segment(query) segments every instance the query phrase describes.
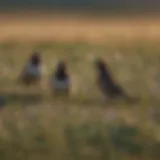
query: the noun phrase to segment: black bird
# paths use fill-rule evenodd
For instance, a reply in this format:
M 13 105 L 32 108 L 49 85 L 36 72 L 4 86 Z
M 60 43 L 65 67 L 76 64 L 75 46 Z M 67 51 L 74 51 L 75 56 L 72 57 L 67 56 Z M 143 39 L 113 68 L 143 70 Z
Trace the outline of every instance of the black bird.
M 111 99 L 115 99 L 116 98 L 121 97 L 125 98 L 129 100 L 130 99 L 128 95 L 125 92 L 120 86 L 120 85 L 117 84 L 113 78 L 113 77 L 108 66 L 107 65 L 102 59 L 98 59 L 97 61 L 96 59 L 96 66 L 98 73 L 98 84 L 102 92 L 106 95 Z
M 70 77 L 67 72 L 67 68 L 65 62 L 61 61 L 61 63 L 60 61 L 56 67 L 56 69 L 51 78 L 51 87 L 54 94 L 55 95 L 69 95 L 70 89 L 71 81 Z
M 41 63 L 41 58 L 39 53 L 37 52 L 36 52 L 32 54 L 29 60 L 21 73 L 20 78 L 19 76 L 19 80 L 22 81 L 20 82 L 26 85 L 32 85 L 39 84 L 41 77 L 40 67 Z

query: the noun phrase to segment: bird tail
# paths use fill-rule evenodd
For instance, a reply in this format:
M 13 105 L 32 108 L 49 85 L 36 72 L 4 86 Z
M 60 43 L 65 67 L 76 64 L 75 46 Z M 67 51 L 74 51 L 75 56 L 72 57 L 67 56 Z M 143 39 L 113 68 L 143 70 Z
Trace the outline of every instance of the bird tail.
M 116 88 L 118 95 L 117 96 L 123 97 L 125 100 L 131 103 L 133 103 L 139 101 L 139 98 L 137 97 L 133 97 L 131 96 L 123 90 L 120 86 L 116 86 Z

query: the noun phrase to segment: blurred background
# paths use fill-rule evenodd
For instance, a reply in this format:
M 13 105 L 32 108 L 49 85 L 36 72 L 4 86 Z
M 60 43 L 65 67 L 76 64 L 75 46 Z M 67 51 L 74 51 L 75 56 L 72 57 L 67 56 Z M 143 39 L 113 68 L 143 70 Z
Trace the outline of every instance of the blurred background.
M 51 9 L 55 8 L 64 9 L 64 8 L 69 9 L 73 9 L 77 8 L 80 9 L 85 8 L 89 8 L 93 10 L 103 9 L 106 10 L 125 9 L 127 10 L 134 9 L 153 10 L 158 9 L 159 5 L 160 7 L 160 2 L 157 0 L 80 0 L 82 1 L 78 0 L 18 0 L 14 1 L 10 0 L 1 0 L 0 5 L 1 9 L 15 9 L 19 8 L 21 9 L 44 8 L 51 8 Z
M 102 42 L 106 41 L 108 37 L 113 38 L 122 39 L 134 38 L 139 35 L 139 32 L 141 32 L 141 37 L 157 38 L 159 35 L 158 29 L 159 27 L 159 14 L 160 2 L 157 0 L 31 0 L 18 0 L 14 1 L 10 0 L 0 0 L 0 29 L 1 35 L 0 40 L 22 40 L 47 41 L 71 40 L 72 41 L 84 39 L 87 41 L 93 41 Z

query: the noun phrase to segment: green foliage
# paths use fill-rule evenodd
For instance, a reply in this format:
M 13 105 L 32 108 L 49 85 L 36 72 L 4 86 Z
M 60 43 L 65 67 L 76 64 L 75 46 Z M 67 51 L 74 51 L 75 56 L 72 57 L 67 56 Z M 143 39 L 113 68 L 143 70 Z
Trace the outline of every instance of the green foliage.
M 114 146 L 119 150 L 123 152 L 126 152 L 134 154 L 139 153 L 141 153 L 143 150 L 144 145 L 143 143 L 139 141 L 137 143 L 136 138 L 139 136 L 141 136 L 139 132 L 139 128 L 138 127 L 130 126 L 128 126 L 123 124 L 121 125 L 120 125 L 116 127 L 111 127 L 110 132 L 112 141 Z

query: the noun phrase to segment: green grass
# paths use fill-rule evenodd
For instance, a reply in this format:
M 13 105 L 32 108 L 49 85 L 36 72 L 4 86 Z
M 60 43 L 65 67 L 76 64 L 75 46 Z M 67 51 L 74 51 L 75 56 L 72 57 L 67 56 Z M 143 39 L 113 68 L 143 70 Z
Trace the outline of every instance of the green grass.
M 9 42 L 0 45 L 0 85 L 1 93 L 5 98 L 7 104 L 0 114 L 0 159 L 5 160 L 49 160 L 53 159 L 58 160 L 125 160 L 156 160 L 160 159 L 160 117 L 159 107 L 160 103 L 160 48 L 158 43 L 143 41 L 128 43 L 108 43 L 105 45 L 93 45 L 82 42 L 68 43 L 53 43 L 49 42 L 28 44 Z M 121 85 L 130 95 L 142 98 L 138 104 L 129 104 L 121 100 L 117 100 L 114 102 L 108 102 L 104 100 L 95 82 L 95 73 L 93 63 L 93 59 L 100 56 L 104 58 L 110 67 L 116 79 Z M 34 51 L 40 51 L 43 58 L 43 68 L 42 91 L 37 91 L 33 93 L 27 88 L 18 85 L 16 79 L 28 57 Z M 51 94 L 48 86 L 49 78 L 53 71 L 56 63 L 60 59 L 64 59 L 68 64 L 68 69 L 71 75 L 73 83 L 71 97 L 70 99 L 55 99 Z

